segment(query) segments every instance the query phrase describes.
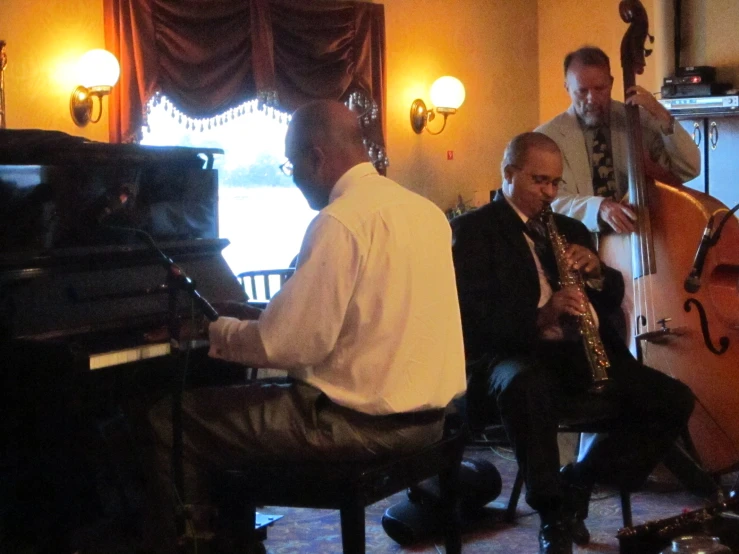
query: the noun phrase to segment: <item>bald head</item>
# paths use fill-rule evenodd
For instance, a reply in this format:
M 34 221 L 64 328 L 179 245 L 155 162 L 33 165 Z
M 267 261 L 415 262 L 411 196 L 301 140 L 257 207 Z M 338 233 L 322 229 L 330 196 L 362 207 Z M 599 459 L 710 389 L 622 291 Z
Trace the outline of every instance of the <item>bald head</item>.
M 525 165 L 527 154 L 533 149 L 546 151 L 560 155 L 560 150 L 556 142 L 548 136 L 539 132 L 525 132 L 514 137 L 508 144 L 505 150 L 501 166 L 501 170 L 504 180 L 507 180 L 506 175 L 506 169 L 510 166 L 517 167 L 521 167 Z
M 294 112 L 287 132 L 285 154 L 293 165 L 293 179 L 313 209 L 320 209 L 327 205 L 330 191 L 341 176 L 358 163 L 369 161 L 357 115 L 340 102 L 334 101 L 315 101 L 301 107 Z

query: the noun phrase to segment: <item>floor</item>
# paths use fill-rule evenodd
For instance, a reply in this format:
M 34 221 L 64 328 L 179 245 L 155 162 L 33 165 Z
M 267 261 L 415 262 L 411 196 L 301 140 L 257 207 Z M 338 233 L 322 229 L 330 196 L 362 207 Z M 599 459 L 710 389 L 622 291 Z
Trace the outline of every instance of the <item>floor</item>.
M 463 538 L 463 552 L 467 554 L 518 553 L 534 553 L 538 551 L 537 534 L 539 522 L 538 517 L 522 500 L 518 506 L 518 516 L 514 524 L 503 523 L 501 511 L 508 499 L 516 468 L 509 451 L 502 449 L 495 452 L 476 452 L 471 455 L 486 457 L 495 463 L 503 478 L 503 490 L 499 498 L 488 506 L 479 518 L 472 522 L 467 522 Z M 324 510 L 274 508 L 263 508 L 263 513 L 278 514 L 284 517 L 268 529 L 265 545 L 269 554 L 320 553 L 341 553 L 338 513 Z M 664 469 L 657 469 L 643 491 L 633 494 L 632 501 L 634 524 L 665 519 L 685 512 L 702 508 L 706 505 L 703 500 L 690 494 Z M 576 548 L 575 552 L 619 553 L 619 545 L 616 535 L 622 524 L 619 496 L 615 490 L 597 489 L 594 494 L 587 523 L 592 535 L 591 543 L 584 548 Z M 367 553 L 395 553 L 434 554 L 444 552 L 442 540 L 430 541 L 411 548 L 403 548 L 388 537 L 382 529 L 381 518 L 386 509 L 404 498 L 404 492 L 369 507 L 366 512 Z
M 476 518 L 467 520 L 464 525 L 463 550 L 464 554 L 537 553 L 538 516 L 523 501 L 519 502 L 515 524 L 502 521 L 502 509 L 507 501 L 517 467 L 508 448 L 468 452 L 469 456 L 484 458 L 495 465 L 502 477 L 503 489 L 499 497 L 484 508 Z M 101 479 L 97 492 L 100 501 L 97 507 L 89 506 L 87 521 L 72 533 L 72 548 L 66 548 L 56 545 L 38 547 L 38 538 L 46 533 L 43 526 L 36 526 L 35 544 L 4 541 L 13 529 L 0 525 L 0 551 L 4 554 L 32 554 L 74 552 L 81 554 L 135 554 L 126 520 L 121 517 L 120 490 Z M 342 550 L 338 511 L 263 507 L 260 513 L 283 516 L 267 529 L 265 545 L 269 554 L 340 554 Z M 658 467 L 643 490 L 632 495 L 634 524 L 656 522 L 707 506 L 704 500 L 685 491 L 681 484 L 664 468 Z M 596 489 L 590 507 L 590 516 L 586 522 L 593 536 L 590 544 L 582 548 L 576 548 L 575 552 L 619 553 L 619 544 L 616 535 L 622 525 L 619 495 L 614 490 Z M 406 549 L 392 540 L 382 529 L 381 518 L 386 509 L 407 498 L 404 491 L 366 508 L 366 541 L 368 554 L 434 554 L 444 552 L 441 539 L 430 540 Z M 728 531 L 739 538 L 739 526 L 736 519 L 727 520 L 733 527 Z M 201 543 L 192 551 L 198 554 L 209 554 L 207 545 Z M 734 486 L 734 475 L 724 477 L 723 483 L 728 488 Z M 43 506 L 39 506 L 31 515 L 41 521 L 49 518 L 40 517 Z M 637 554 L 658 554 L 660 549 L 640 550 Z M 135 491 L 130 499 L 135 507 Z

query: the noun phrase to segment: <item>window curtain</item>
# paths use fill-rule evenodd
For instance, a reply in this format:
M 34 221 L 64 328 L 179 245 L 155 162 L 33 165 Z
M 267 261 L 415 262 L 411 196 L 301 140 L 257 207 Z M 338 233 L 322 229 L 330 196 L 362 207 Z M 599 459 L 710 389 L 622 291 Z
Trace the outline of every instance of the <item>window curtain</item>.
M 384 150 L 385 57 L 384 5 L 361 2 L 338 2 L 334 3 L 286 0 L 104 0 L 105 34 L 106 48 L 116 55 L 121 65 L 121 78 L 110 96 L 110 142 L 131 142 L 137 139 L 144 121 L 147 102 L 156 93 L 164 94 L 182 111 L 192 118 L 209 118 L 253 99 L 289 112 L 312 99 L 333 99 L 344 101 L 363 115 L 365 136 Z

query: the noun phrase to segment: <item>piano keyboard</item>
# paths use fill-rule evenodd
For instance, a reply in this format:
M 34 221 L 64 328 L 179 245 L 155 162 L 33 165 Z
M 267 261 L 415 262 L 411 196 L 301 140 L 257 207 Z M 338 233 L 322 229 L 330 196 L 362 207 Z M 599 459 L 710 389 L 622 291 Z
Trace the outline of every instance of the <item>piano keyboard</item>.
M 172 347 L 169 342 L 150 344 L 114 351 L 97 354 L 91 354 L 89 357 L 89 369 L 94 370 L 163 356 L 170 355 Z

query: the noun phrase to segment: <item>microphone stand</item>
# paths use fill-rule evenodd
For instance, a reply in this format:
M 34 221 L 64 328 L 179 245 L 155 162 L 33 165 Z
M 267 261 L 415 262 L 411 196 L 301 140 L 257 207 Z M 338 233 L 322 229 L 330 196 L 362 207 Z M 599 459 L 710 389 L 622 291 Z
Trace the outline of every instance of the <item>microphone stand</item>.
M 697 292 L 701 286 L 701 276 L 705 259 L 709 249 L 716 245 L 720 239 L 724 227 L 739 208 L 739 203 L 724 214 L 721 220 L 715 231 L 712 232 L 715 214 L 710 216 L 703 234 L 698 246 L 692 267 L 684 283 L 684 288 L 686 292 L 693 294 Z
M 210 303 L 199 293 L 193 280 L 168 256 L 161 250 L 149 233 L 136 228 L 107 225 L 108 228 L 132 233 L 142 238 L 159 259 L 166 272 L 166 289 L 168 293 L 168 330 L 171 343 L 177 346 L 178 351 L 182 350 L 181 345 L 178 321 L 177 299 L 179 291 L 184 291 L 208 320 L 212 322 L 217 320 L 219 315 Z M 183 517 L 184 511 L 184 471 L 182 463 L 183 445 L 182 398 L 184 386 L 184 374 L 181 387 L 172 387 L 172 468 L 174 485 L 180 510 L 175 515 L 178 535 L 183 535 L 185 528 Z M 177 357 L 173 357 L 175 370 L 179 370 Z M 189 344 L 184 350 L 189 353 Z

